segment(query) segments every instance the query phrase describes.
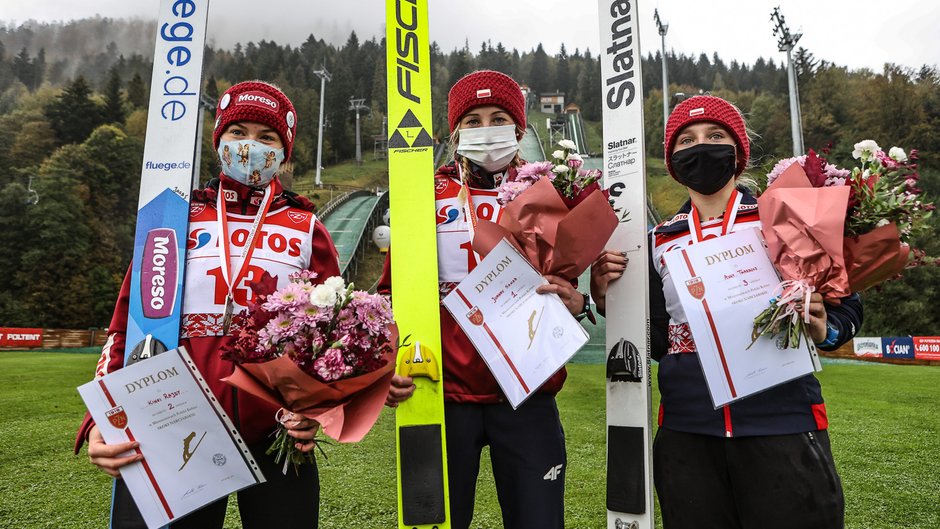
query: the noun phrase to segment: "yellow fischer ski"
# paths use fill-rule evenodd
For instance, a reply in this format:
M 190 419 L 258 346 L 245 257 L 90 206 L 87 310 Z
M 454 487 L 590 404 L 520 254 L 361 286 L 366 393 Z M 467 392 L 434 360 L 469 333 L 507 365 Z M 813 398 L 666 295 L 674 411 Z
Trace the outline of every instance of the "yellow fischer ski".
M 387 32 L 388 142 L 392 247 L 393 312 L 402 338 L 406 337 L 410 345 L 400 349 L 396 367 L 399 374 L 412 377 L 416 385 L 414 395 L 399 405 L 396 412 L 396 438 L 398 459 L 398 498 L 399 528 L 445 529 L 450 527 L 447 478 L 437 261 L 431 102 L 427 0 L 386 0 Z

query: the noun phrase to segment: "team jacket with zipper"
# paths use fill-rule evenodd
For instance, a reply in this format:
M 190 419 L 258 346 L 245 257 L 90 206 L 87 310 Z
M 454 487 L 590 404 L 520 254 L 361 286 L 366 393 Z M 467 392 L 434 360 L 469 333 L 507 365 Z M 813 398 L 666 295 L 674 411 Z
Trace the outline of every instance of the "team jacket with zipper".
M 829 425 L 818 379 L 810 374 L 715 410 L 711 401 L 690 329 L 663 258 L 665 252 L 691 244 L 694 236 L 690 233 L 690 202 L 686 202 L 675 216 L 656 227 L 651 233 L 650 256 L 650 296 L 652 357 L 659 361 L 658 377 L 661 400 L 659 415 L 659 426 L 685 432 L 726 437 L 789 434 L 825 429 Z M 832 350 L 852 338 L 862 323 L 862 305 L 857 293 L 842 299 L 838 306 L 826 304 L 829 323 L 839 331 L 839 337 Z M 756 199 L 743 192 L 731 232 L 760 226 Z M 724 217 L 702 222 L 703 240 L 720 236 Z

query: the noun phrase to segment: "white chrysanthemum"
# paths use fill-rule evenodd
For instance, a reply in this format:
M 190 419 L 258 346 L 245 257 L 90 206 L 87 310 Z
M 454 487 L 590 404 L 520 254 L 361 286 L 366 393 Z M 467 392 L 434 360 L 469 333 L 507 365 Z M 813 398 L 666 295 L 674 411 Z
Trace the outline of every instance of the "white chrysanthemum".
M 566 161 L 575 160 L 579 161 L 583 161 L 583 158 L 577 153 L 572 152 L 574 153 L 571 153 L 567 156 Z
M 570 140 L 566 139 L 565 139 L 558 142 L 558 145 L 565 149 L 577 151 L 577 148 L 574 142 Z
M 557 174 L 563 174 L 568 172 L 569 168 L 568 166 L 563 164 L 560 164 L 553 167 L 552 171 L 556 173 Z
M 564 152 L 561 150 L 556 150 L 552 153 L 552 157 L 555 159 L 563 159 L 564 157 Z
M 853 158 L 860 159 L 864 162 L 872 158 L 877 151 L 881 150 L 877 143 L 873 140 L 863 140 L 862 142 L 856 143 L 852 154 Z
M 907 161 L 907 156 L 903 149 L 895 146 L 890 149 L 888 153 L 889 157 L 894 160 L 902 163 Z
M 345 292 L 346 288 L 345 282 L 341 276 L 333 276 L 325 280 L 324 285 L 325 285 L 333 289 L 336 293 L 341 293 Z
M 332 287 L 325 284 L 322 284 L 315 287 L 311 295 L 311 303 L 316 306 L 325 307 L 331 307 L 336 304 L 337 296 L 336 290 Z

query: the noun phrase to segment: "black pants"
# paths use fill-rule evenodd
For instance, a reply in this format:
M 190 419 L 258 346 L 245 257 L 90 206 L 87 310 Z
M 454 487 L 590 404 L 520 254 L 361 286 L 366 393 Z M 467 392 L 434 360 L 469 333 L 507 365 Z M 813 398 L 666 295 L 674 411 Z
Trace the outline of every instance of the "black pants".
M 469 529 L 473 514 L 476 487 L 482 447 L 489 445 L 495 483 L 505 529 L 551 529 L 564 527 L 564 482 L 566 456 L 564 435 L 554 397 L 549 395 L 535 394 L 515 411 L 509 404 L 469 404 L 445 403 L 449 493 L 452 529 Z
M 724 438 L 685 433 L 660 427 L 654 443 L 654 480 L 661 507 L 664 529 L 707 528 L 736 529 L 841 529 L 844 525 L 844 501 L 840 479 L 834 465 L 827 430 L 788 435 L 732 438 Z
M 275 526 L 279 529 L 314 529 L 318 528 L 319 486 L 318 471 L 315 464 L 306 464 L 300 467 L 299 477 L 290 466 L 286 474 L 282 473 L 282 466 L 275 463 L 273 457 L 264 454 L 270 442 L 266 440 L 250 448 L 267 482 L 238 491 L 238 506 L 243 529 L 269 529 Z M 116 480 L 112 509 L 111 529 L 146 529 L 146 525 L 123 480 Z M 227 497 L 221 499 L 189 514 L 170 524 L 171 529 L 222 529 L 226 511 Z

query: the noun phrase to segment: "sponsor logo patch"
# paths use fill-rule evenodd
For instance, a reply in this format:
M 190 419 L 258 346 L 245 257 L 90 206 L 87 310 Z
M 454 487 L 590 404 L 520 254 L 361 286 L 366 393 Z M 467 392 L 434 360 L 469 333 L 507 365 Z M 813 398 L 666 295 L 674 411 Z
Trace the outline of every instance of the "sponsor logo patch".
M 296 224 L 300 224 L 304 222 L 309 218 L 310 214 L 305 212 L 289 211 L 288 214 L 289 219 Z
M 238 95 L 235 101 L 235 105 L 248 105 L 270 110 L 277 110 L 278 106 L 278 102 L 272 99 L 262 92 L 258 91 L 250 91 Z

